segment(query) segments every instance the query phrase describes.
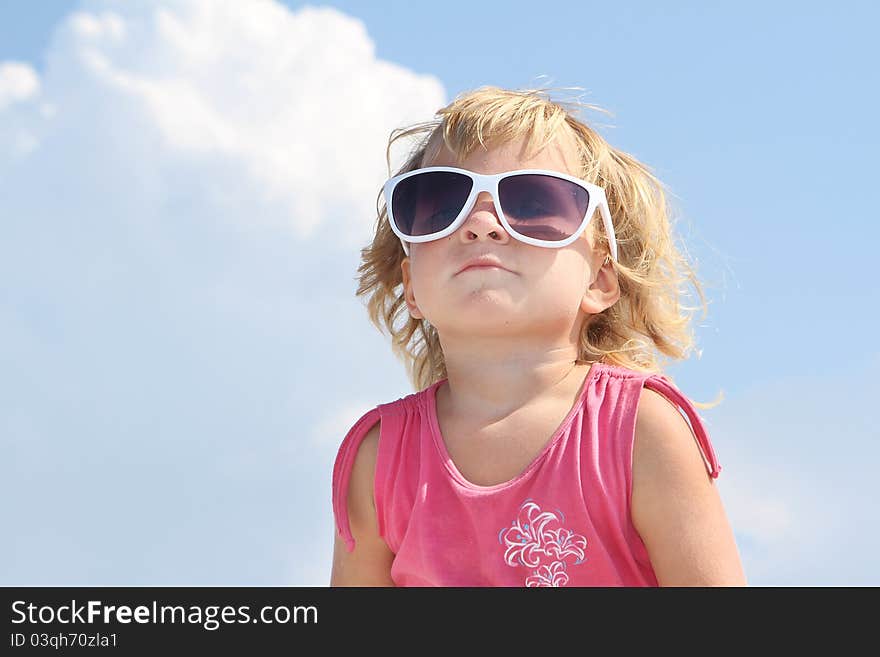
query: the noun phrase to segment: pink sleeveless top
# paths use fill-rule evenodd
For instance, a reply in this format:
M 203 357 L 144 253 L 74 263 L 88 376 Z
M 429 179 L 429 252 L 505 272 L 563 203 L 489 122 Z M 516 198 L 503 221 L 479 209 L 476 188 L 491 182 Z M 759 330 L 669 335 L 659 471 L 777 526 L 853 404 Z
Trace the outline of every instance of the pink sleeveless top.
M 353 461 L 362 438 L 381 419 L 374 488 L 379 533 L 395 555 L 390 574 L 396 586 L 658 586 L 646 549 L 631 521 L 632 453 L 637 407 L 643 385 L 661 393 L 684 412 L 702 452 L 709 474 L 716 479 L 721 471 L 703 422 L 688 399 L 664 375 L 640 373 L 617 365 L 594 363 L 584 380 L 576 403 L 537 457 L 521 474 L 506 482 L 490 486 L 474 485 L 461 475 L 446 450 L 437 419 L 434 394 L 445 378 L 421 391 L 371 409 L 356 422 L 341 443 L 332 473 L 332 501 L 336 527 L 351 552 L 355 546 L 348 520 L 346 498 Z

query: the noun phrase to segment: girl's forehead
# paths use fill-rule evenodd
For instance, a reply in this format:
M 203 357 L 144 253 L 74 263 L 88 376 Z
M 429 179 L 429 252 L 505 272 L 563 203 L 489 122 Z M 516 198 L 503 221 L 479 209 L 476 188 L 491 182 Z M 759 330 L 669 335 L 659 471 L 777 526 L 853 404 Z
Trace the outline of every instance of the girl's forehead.
M 539 150 L 524 137 L 511 140 L 487 142 L 485 149 L 481 144 L 472 152 L 463 157 L 451 150 L 440 137 L 427 145 L 421 166 L 460 166 L 464 168 L 483 169 L 511 169 L 524 168 L 549 169 L 563 171 L 576 175 L 579 167 L 579 156 L 578 151 L 572 139 L 555 135 L 552 140 Z

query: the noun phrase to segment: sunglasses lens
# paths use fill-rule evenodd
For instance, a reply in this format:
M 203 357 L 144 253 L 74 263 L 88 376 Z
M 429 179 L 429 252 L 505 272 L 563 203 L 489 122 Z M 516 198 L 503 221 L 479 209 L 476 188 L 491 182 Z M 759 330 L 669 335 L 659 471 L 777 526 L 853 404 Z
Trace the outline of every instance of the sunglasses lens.
M 392 194 L 391 207 L 394 220 L 399 230 L 407 236 L 423 236 L 433 234 L 448 228 L 461 211 L 471 191 L 472 182 L 468 176 L 453 172 L 435 172 L 418 173 L 403 180 L 396 185 Z
M 562 241 L 573 235 L 580 227 L 589 205 L 589 191 L 570 181 L 543 174 L 521 174 L 502 179 L 499 184 L 499 199 L 505 216 L 513 229 L 522 235 L 532 238 L 548 241 Z

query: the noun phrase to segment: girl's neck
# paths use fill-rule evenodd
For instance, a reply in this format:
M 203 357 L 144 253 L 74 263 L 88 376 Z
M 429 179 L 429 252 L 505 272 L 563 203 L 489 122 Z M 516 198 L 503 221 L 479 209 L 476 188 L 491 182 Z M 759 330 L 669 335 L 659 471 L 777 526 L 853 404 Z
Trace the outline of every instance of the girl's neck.
M 447 381 L 438 388 L 437 395 L 446 411 L 455 417 L 466 418 L 476 426 L 487 426 L 502 421 L 517 411 L 536 403 L 555 397 L 566 400 L 570 399 L 580 388 L 591 364 L 571 358 L 525 364 L 521 360 L 512 360 L 491 365 L 467 363 L 460 364 L 447 362 Z

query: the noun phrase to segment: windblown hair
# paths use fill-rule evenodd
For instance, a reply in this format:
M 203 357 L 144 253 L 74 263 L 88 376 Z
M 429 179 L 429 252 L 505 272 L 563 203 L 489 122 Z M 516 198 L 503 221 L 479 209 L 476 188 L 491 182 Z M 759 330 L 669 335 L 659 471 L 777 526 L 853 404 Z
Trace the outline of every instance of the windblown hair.
M 580 107 L 605 111 L 593 105 L 554 100 L 542 89 L 510 90 L 488 86 L 463 93 L 436 113 L 436 119 L 392 131 L 385 154 L 390 177 L 425 166 L 443 142 L 461 160 L 477 149 L 524 138 L 530 153 L 539 151 L 564 133 L 574 137 L 579 153 L 579 178 L 605 188 L 618 245 L 618 262 L 610 261 L 618 276 L 621 296 L 611 307 L 584 320 L 579 339 L 579 362 L 605 362 L 648 373 L 664 373 L 660 358 L 683 360 L 695 345 L 691 327 L 693 307 L 682 304 L 683 284 L 689 279 L 699 296 L 704 318 L 707 308 L 703 290 L 692 266 L 673 243 L 671 213 L 663 186 L 648 167 L 630 155 L 611 146 L 599 134 L 575 117 Z M 401 266 L 405 253 L 389 222 L 381 189 L 377 199 L 377 217 L 372 243 L 361 251 L 357 297 L 365 297 L 370 320 L 382 332 L 390 332 L 393 353 L 402 360 L 417 391 L 447 377 L 445 361 L 436 329 L 429 322 L 411 317 L 405 301 Z M 402 167 L 391 173 L 390 155 L 392 144 L 403 138 L 416 138 Z M 598 211 L 589 223 L 596 247 L 611 253 Z M 721 399 L 709 404 L 692 401 L 697 407 L 712 408 Z

